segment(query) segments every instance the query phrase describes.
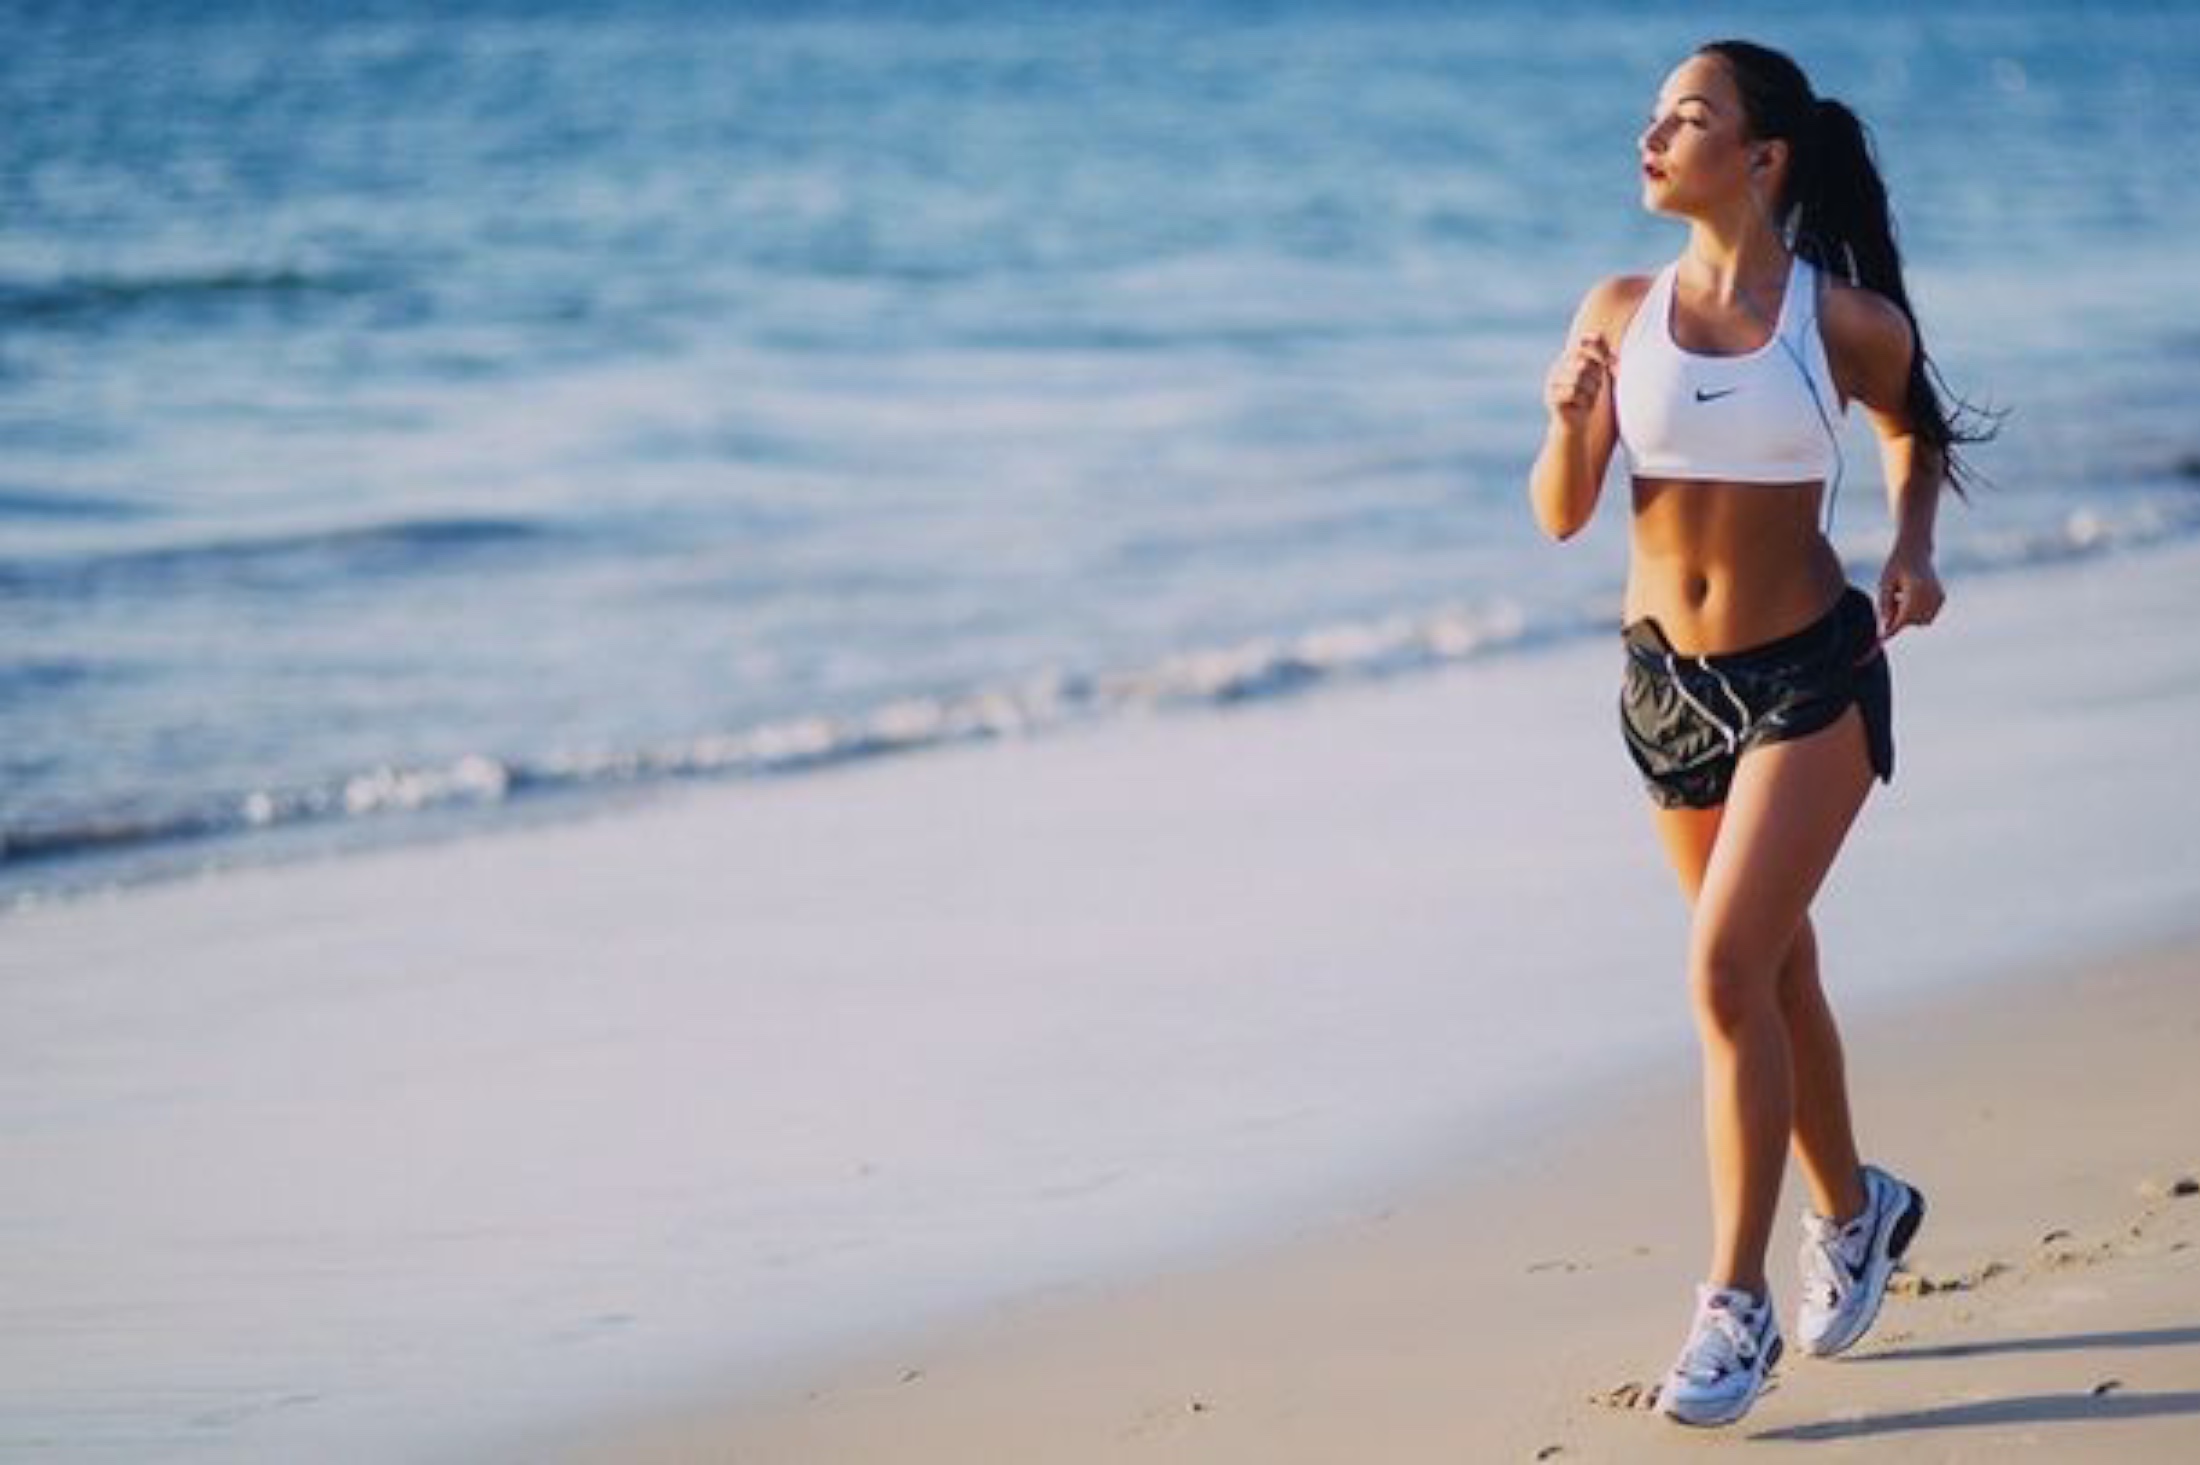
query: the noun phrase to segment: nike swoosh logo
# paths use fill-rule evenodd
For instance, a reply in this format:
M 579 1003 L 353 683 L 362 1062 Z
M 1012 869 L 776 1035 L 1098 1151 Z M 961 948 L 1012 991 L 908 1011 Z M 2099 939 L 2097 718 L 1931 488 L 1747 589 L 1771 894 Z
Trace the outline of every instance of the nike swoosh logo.
M 1738 391 L 1738 388 L 1731 388 L 1713 392 L 1707 392 L 1698 387 L 1695 391 L 1695 400 L 1700 403 L 1708 402 L 1731 395 Z

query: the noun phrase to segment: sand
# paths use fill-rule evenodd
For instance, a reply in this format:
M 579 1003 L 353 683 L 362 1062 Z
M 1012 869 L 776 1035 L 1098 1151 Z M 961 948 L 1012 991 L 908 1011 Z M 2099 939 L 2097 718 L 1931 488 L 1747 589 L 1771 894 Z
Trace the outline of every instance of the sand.
M 1859 1124 L 1874 1154 L 1927 1188 L 1931 1213 L 1870 1336 L 1842 1360 L 1788 1357 L 1753 1413 L 1726 1431 L 1688 1431 L 1647 1410 L 1645 1396 L 1678 1340 L 1704 1225 L 1689 1074 L 1647 1070 L 1444 1186 L 1404 1193 L 1353 1221 L 1196 1271 L 1033 1298 L 956 1332 L 883 1348 L 779 1397 L 637 1423 L 592 1439 L 574 1458 L 643 1461 L 1399 1462 L 1682 1459 L 1751 1444 L 1817 1445 L 1814 1456 L 1879 1460 L 2192 1460 L 2200 1454 L 2200 1039 L 2200 942 L 2071 969 L 2023 974 L 1850 1028 Z M 1783 1311 L 1793 1306 L 1793 1221 L 1778 1233 L 1773 1272 Z M 1803 1204 L 1790 1166 L 1787 1214 Z
M 891 760 L 768 784 L 670 788 L 585 819 L 182 881 L 9 914 L 0 930 L 0 1453 L 59 1459 L 536 1459 L 573 1444 L 764 1460 L 1183 1458 L 1401 1460 L 1565 1450 L 1635 1459 L 1671 1438 L 1587 1396 L 1650 1376 L 1676 1345 L 1703 1236 L 1679 907 L 1614 727 L 1615 648 L 1600 638 L 1389 681 Z M 2191 1327 L 2200 1305 L 2172 1244 L 2190 1215 L 2136 1190 L 2195 1168 L 2189 983 L 2118 975 L 2109 955 L 2188 950 L 2200 927 L 2198 543 L 2186 542 L 1954 582 L 1945 624 L 1897 643 L 1897 785 L 1874 800 L 1815 910 L 1832 993 L 1851 1030 L 1866 1145 L 1932 1190 L 1924 1274 L 2007 1271 L 1889 1314 L 1917 1348 L 1986 1342 L 1984 1352 L 1792 1369 L 1750 1431 L 1958 1409 L 1955 1428 L 1908 1427 L 1823 1447 L 1993 1448 L 2036 1431 L 2049 1451 L 2132 1452 L 2191 1435 L 2200 1353 L 2173 1332 L 2128 1347 L 2032 1341 Z M 2053 1230 L 2100 1263 L 2027 1270 Z
M 1422 1143 L 1421 1163 L 1386 1187 L 1361 1186 L 1352 1216 L 1279 1218 L 1283 1239 L 1200 1253 L 1137 1277 L 1077 1276 L 929 1332 L 879 1319 L 874 1345 L 762 1389 L 750 1378 L 601 1421 L 575 1458 L 764 1461 L 1264 1461 L 1649 1460 L 1764 1441 L 1867 1459 L 1973 1459 L 2024 1449 L 2046 1459 L 2200 1459 L 2200 1199 L 2175 1188 L 2200 1171 L 2200 906 L 2188 849 L 2200 715 L 2200 652 L 2170 627 L 2200 607 L 2200 552 L 2171 548 L 1957 585 L 1947 625 L 1901 644 L 1897 698 L 1904 743 L 1896 788 L 1875 800 L 1819 905 L 1831 988 L 1848 1028 L 1857 1115 L 1866 1151 L 1927 1187 L 1933 1213 L 1873 1335 L 1847 1360 L 1788 1359 L 1771 1394 L 1735 1429 L 1686 1432 L 1639 1406 L 1678 1343 L 1707 1240 L 1692 1049 L 1671 1029 L 1612 1071 L 1550 1042 L 1541 1024 L 1579 1019 L 1541 987 L 1580 975 L 1535 947 L 1508 954 L 1551 963 L 1488 1024 L 1538 1054 L 1573 1090 L 1509 1110 L 1506 1138 Z M 1584 665 L 1559 656 L 1526 697 L 1560 709 L 1535 734 L 1581 774 L 1528 823 L 1507 805 L 1496 822 L 1523 834 L 1527 866 L 1564 862 L 1583 897 L 1628 894 L 1562 929 L 1579 950 L 1651 971 L 1678 959 L 1678 920 L 1643 831 L 1586 813 L 1612 797 L 1566 718 L 1602 713 L 1602 666 L 1583 697 Z M 1651 1027 L 1683 1007 L 1675 987 L 1595 987 L 1608 1025 Z M 1800 1184 L 1791 1171 L 1771 1263 L 1784 1317 L 1792 1315 Z M 1401 809 L 1376 821 L 1405 848 L 1407 869 L 1446 858 Z M 1551 908 L 1514 891 L 1523 919 Z M 1555 826 L 1562 857 L 1532 843 Z

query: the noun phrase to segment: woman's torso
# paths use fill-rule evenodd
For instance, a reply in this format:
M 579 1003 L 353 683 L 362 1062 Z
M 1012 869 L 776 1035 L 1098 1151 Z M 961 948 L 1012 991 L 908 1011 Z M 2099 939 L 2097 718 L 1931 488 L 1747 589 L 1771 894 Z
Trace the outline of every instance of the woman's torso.
M 1634 482 L 1631 542 L 1623 620 L 1654 616 L 1675 648 L 1690 655 L 1741 650 L 1780 638 L 1817 620 L 1838 597 L 1847 582 L 1839 558 L 1817 525 L 1822 491 L 1816 484 L 1766 489 L 1761 485 L 1637 478 Z
M 1815 272 L 1799 262 L 1791 267 L 1773 328 L 1741 312 L 1721 316 L 1677 302 L 1672 266 L 1643 282 L 1628 321 L 1613 323 L 1622 345 L 1617 368 L 1625 445 L 1633 468 L 1631 546 L 1624 618 L 1655 617 L 1674 646 L 1691 654 L 1736 650 L 1779 638 L 1818 619 L 1846 584 L 1839 558 L 1819 528 L 1829 436 L 1843 407 L 1817 323 Z

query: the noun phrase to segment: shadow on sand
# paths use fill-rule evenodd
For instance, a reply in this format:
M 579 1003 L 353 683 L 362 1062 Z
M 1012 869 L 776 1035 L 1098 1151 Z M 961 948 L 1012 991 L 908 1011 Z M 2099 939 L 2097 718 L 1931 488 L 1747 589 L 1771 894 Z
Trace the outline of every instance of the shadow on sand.
M 2200 1413 L 2200 1391 L 2134 1392 L 2036 1394 L 1777 1428 L 1752 1435 L 1754 1439 L 1792 1441 L 1833 1441 L 1926 1430 L 2014 1424 L 2120 1420 Z M 2012 1338 L 1882 1350 L 1853 1358 L 1855 1364 L 1936 1360 L 2069 1351 L 2200 1345 L 2200 1324 L 2175 1327 Z
M 2008 1354 L 2029 1354 L 2101 1348 L 2119 1349 L 2200 1344 L 2200 1324 L 2166 1328 L 1984 1340 L 1928 1346 L 1891 1348 L 1855 1357 L 1848 1362 L 1854 1364 L 1964 1358 Z
M 1804 1442 L 1847 1440 L 1916 1431 L 1998 1425 L 2126 1420 L 2181 1414 L 2200 1415 L 2200 1390 L 2157 1393 L 2039 1394 L 1779 1428 L 1752 1434 L 1751 1439 Z

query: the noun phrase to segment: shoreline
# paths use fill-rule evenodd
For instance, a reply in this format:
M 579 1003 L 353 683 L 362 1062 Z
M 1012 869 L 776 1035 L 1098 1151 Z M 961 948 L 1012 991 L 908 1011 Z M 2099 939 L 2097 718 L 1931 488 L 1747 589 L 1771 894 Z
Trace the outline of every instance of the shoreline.
M 598 759 L 608 767 L 656 764 L 639 772 L 578 773 L 488 753 L 465 753 L 442 763 L 376 766 L 319 789 L 262 789 L 236 795 L 236 806 L 324 804 L 320 812 L 280 814 L 261 824 L 242 813 L 180 816 L 173 832 L 140 834 L 101 829 L 76 848 L 50 849 L 52 830 L 0 863 L 0 923 L 14 913 L 121 896 L 135 890 L 582 821 L 697 789 L 708 791 L 869 768 L 874 762 L 1098 731 L 1135 718 L 1215 715 L 1472 670 L 1498 661 L 1603 643 L 1615 629 L 1578 610 L 1528 618 L 1521 606 L 1502 601 L 1474 607 L 1450 601 L 1354 621 L 1321 623 L 1181 648 L 1140 665 L 1039 672 L 963 688 L 913 694 L 842 714 L 794 715 Z M 1992 557 L 1956 555 L 1950 571 L 1971 583 L 2155 553 L 2200 543 L 2200 517 L 2161 514 L 2110 533 L 2082 510 L 2058 533 Z M 1846 558 L 1843 572 L 1861 586 L 1870 555 Z M 748 766 L 725 749 L 779 747 Z M 363 794 L 364 812 L 346 809 L 354 786 Z M 1398 638 L 1400 620 L 1415 628 Z
M 1462 1458 L 1662 1460 L 1750 1443 L 1857 1442 L 1875 1459 L 1990 1459 L 2011 1448 L 2046 1447 L 2054 1460 L 2184 1460 L 2200 1420 L 2200 1137 L 2188 1124 L 2200 1100 L 2200 926 L 2174 940 L 1887 1003 L 1847 1027 L 1852 1093 L 1867 1158 L 1886 1158 L 1925 1187 L 1932 1209 L 1872 1332 L 1843 1360 L 1786 1358 L 1750 1416 L 1727 1430 L 1686 1431 L 1649 1412 L 1643 1395 L 1680 1339 L 1695 1259 L 1708 1239 L 1692 1071 L 1645 1063 L 1529 1124 L 1474 1164 L 1458 1155 L 1343 1220 L 1134 1280 L 1049 1289 L 957 1323 L 858 1350 L 798 1381 L 604 1419 L 559 1457 L 582 1462 L 1034 1459 L 1057 1461 L 1447 1461 Z M 1805 1198 L 1791 1159 L 1770 1258 L 1775 1301 L 1792 1332 L 1795 1217 Z M 1624 1103 L 1624 1129 L 1599 1116 Z

